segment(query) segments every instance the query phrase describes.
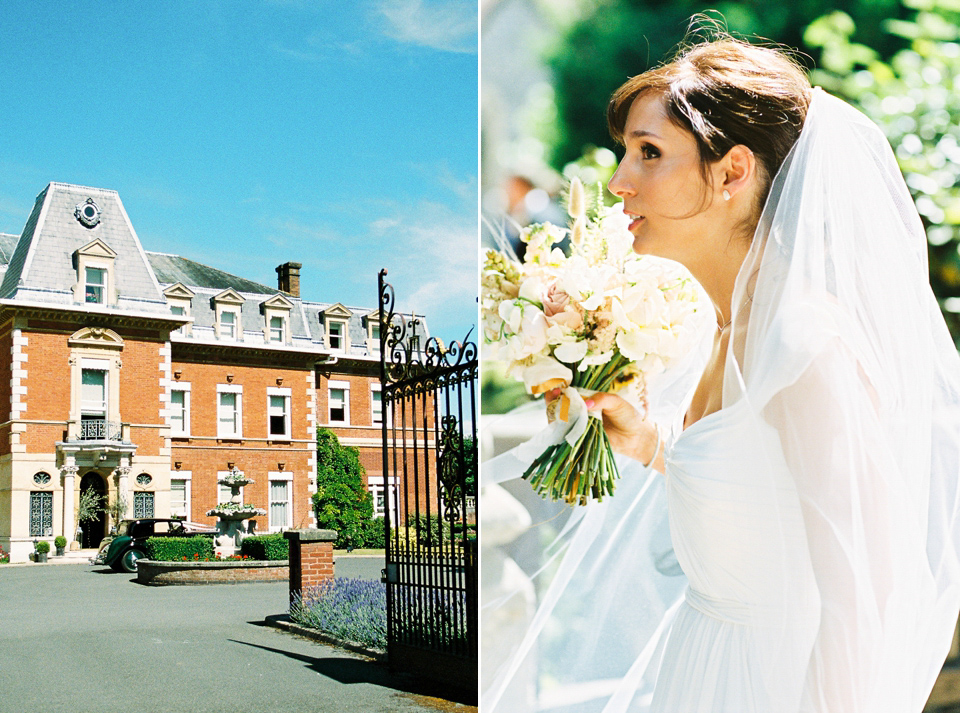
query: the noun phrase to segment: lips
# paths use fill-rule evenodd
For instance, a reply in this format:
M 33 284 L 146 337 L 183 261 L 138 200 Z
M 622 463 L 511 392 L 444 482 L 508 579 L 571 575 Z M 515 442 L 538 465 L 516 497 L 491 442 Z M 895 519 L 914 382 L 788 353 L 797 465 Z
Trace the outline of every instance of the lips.
M 633 232 L 642 224 L 645 219 L 645 216 L 633 214 L 628 214 L 632 219 L 629 225 L 628 230 Z

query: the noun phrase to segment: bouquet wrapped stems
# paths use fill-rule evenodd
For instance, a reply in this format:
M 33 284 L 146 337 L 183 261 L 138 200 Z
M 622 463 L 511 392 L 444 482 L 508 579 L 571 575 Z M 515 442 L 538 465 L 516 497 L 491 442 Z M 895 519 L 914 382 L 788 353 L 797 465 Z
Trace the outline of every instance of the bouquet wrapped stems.
M 533 462 L 523 475 L 540 496 L 554 500 L 563 500 L 571 504 L 585 505 L 590 497 L 601 502 L 604 495 L 612 495 L 619 475 L 609 440 L 603 426 L 602 419 L 590 416 L 587 420 L 586 429 L 573 446 L 566 440 L 549 447 Z M 583 371 L 575 371 L 571 386 L 591 391 L 612 391 L 630 361 L 617 352 L 606 364 L 590 367 Z

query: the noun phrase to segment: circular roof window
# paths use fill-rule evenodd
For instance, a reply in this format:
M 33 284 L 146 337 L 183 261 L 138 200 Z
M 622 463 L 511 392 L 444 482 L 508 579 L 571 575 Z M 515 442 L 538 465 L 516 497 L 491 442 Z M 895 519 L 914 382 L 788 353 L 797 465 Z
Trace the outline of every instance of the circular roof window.
M 81 224 L 89 228 L 95 227 L 100 222 L 101 212 L 100 207 L 94 202 L 92 198 L 88 198 L 85 202 L 78 204 L 75 209 L 75 216 Z
M 51 477 L 50 475 L 44 472 L 37 472 L 33 478 L 34 482 L 38 485 L 46 485 L 50 483 Z
M 149 474 L 141 473 L 136 477 L 136 481 L 138 485 L 144 487 L 148 486 L 152 482 L 152 478 Z

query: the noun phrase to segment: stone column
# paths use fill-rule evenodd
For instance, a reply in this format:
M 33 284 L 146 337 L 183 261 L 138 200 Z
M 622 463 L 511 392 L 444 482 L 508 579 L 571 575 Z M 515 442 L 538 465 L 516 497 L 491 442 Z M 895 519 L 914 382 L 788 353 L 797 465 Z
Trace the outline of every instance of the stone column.
M 63 536 L 67 538 L 68 543 L 75 541 L 76 535 L 76 527 L 74 507 L 75 482 L 75 478 L 79 469 L 78 466 L 74 465 L 71 458 L 60 470 L 63 480 Z
M 125 504 L 123 517 L 128 518 L 132 517 L 132 502 L 129 497 L 130 493 L 129 484 L 129 474 L 131 470 L 128 464 L 129 460 L 123 459 L 119 467 L 116 468 L 114 472 L 117 477 L 117 498 L 124 498 Z
M 333 579 L 334 575 L 333 545 L 337 537 L 337 532 L 332 530 L 310 529 L 284 531 L 284 537 L 289 541 L 289 599 L 292 604 L 296 595 L 308 588 Z

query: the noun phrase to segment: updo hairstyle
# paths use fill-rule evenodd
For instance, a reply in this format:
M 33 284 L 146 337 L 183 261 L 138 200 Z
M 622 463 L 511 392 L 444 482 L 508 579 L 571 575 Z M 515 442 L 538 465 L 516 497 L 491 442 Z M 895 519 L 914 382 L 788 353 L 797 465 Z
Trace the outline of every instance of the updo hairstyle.
M 664 95 L 667 115 L 674 124 L 690 132 L 697 141 L 704 181 L 709 181 L 709 165 L 719 160 L 734 146 L 743 145 L 751 149 L 757 161 L 759 186 L 754 218 L 758 218 L 769 191 L 772 179 L 800 134 L 809 104 L 811 86 L 803 69 L 795 60 L 778 50 L 754 45 L 729 37 L 685 48 L 670 62 L 631 78 L 614 93 L 608 105 L 607 120 L 612 137 L 621 145 L 628 113 L 635 99 L 649 91 Z

